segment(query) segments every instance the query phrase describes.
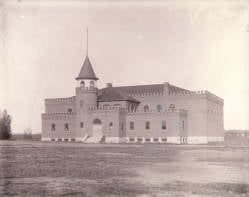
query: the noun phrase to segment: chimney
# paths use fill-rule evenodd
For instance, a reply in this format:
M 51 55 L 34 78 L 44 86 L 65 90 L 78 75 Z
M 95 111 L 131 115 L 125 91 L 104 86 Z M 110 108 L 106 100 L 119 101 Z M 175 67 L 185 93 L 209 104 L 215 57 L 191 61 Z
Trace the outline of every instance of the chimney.
M 108 83 L 107 82 L 106 87 L 112 87 L 112 83 Z
M 169 82 L 165 82 L 163 83 L 164 87 L 164 90 L 163 91 L 164 95 L 168 95 L 169 93 Z

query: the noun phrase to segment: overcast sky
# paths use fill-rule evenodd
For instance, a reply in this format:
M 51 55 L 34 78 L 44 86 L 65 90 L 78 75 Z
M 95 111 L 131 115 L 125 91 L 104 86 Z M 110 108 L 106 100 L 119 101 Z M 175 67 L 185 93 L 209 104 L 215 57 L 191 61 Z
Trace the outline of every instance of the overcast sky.
M 13 117 L 13 132 L 23 132 L 26 127 L 30 126 L 34 132 L 41 132 L 41 115 L 44 111 L 44 98 L 68 97 L 75 95 L 76 79 L 86 54 L 86 39 L 85 29 L 89 28 L 89 56 L 96 74 L 100 79 L 98 83 L 99 88 L 104 87 L 107 82 L 111 82 L 115 85 L 123 85 L 153 84 L 167 82 L 191 90 L 208 90 L 224 99 L 225 129 L 249 129 L 249 31 L 248 19 L 249 7 L 248 1 L 200 1 L 160 1 L 120 1 L 116 2 L 108 1 L 58 1 L 54 0 L 46 1 L 18 0 L 4 0 L 0 5 L 0 109 L 6 108 Z

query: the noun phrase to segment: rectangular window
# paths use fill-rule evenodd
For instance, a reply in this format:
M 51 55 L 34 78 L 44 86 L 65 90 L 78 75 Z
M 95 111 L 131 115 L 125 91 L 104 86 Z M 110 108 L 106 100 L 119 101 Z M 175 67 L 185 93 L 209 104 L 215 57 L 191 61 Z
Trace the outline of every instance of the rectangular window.
M 134 122 L 132 120 L 130 123 L 130 130 L 134 130 Z
M 150 129 L 150 123 L 151 122 L 147 121 L 145 123 L 145 129 L 148 129 L 146 130 Z
M 80 108 L 82 108 L 84 104 L 84 101 L 82 99 L 80 102 Z
M 51 131 L 55 131 L 55 125 L 54 122 L 51 126 Z
M 84 128 L 84 123 L 82 122 L 80 122 L 80 128 Z
M 163 120 L 162 123 L 162 130 L 166 130 L 166 121 Z
M 153 140 L 154 142 L 158 142 L 160 140 L 158 138 L 154 138 Z
M 121 126 L 121 130 L 125 129 L 124 128 L 124 125 L 122 121 Z
M 184 122 L 183 120 L 182 127 L 184 131 L 185 124 L 184 126 Z
M 109 130 L 112 130 L 113 128 L 113 123 L 111 121 L 109 124 Z
M 65 131 L 68 131 L 69 129 L 69 127 L 68 123 L 65 123 L 64 128 Z
M 129 140 L 130 142 L 134 142 L 136 140 L 133 138 L 129 138 Z
M 152 140 L 150 138 L 146 138 L 145 140 L 146 142 L 150 142 Z
M 144 140 L 141 138 L 137 138 L 137 140 L 138 142 L 142 142 Z

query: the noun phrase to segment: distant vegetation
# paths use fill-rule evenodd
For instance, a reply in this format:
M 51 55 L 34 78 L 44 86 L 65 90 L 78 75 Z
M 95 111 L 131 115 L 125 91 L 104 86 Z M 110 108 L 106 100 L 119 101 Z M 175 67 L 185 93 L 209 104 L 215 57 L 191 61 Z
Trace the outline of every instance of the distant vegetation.
M 10 139 L 11 135 L 11 117 L 7 112 L 7 110 L 4 110 L 2 113 L 0 110 L 0 139 L 4 139 L 5 140 Z
M 40 141 L 41 139 L 41 134 L 36 133 L 38 134 L 31 133 L 33 134 L 18 133 L 13 133 L 11 139 L 12 140 L 23 141 L 21 140 L 28 141 Z
M 24 130 L 24 134 L 23 139 L 32 139 L 32 129 L 29 127 Z

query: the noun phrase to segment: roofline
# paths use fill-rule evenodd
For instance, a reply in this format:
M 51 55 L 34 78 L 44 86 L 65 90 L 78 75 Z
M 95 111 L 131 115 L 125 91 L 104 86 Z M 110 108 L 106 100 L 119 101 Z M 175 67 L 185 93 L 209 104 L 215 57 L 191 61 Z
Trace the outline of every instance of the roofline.
M 127 101 L 135 103 L 140 103 L 140 101 L 126 100 L 119 100 L 113 99 L 115 100 L 107 101 L 97 101 L 100 102 L 107 102 L 120 101 Z
M 163 83 L 159 83 L 161 84 L 158 83 L 156 84 L 150 84 L 136 85 L 125 85 L 117 86 L 113 86 L 113 88 L 115 88 L 118 87 L 116 88 L 123 87 L 131 87 L 144 86 L 148 86 L 159 85 L 163 85 Z M 103 87 L 102 89 L 104 89 Z M 170 83 L 170 85 L 171 85 L 171 84 Z
M 99 80 L 99 78 L 95 77 L 77 77 L 74 79 L 78 80 L 82 79 L 86 79 Z

